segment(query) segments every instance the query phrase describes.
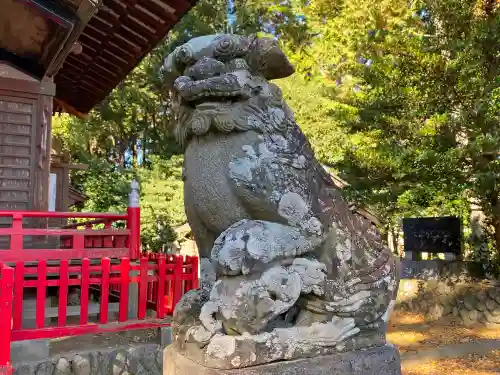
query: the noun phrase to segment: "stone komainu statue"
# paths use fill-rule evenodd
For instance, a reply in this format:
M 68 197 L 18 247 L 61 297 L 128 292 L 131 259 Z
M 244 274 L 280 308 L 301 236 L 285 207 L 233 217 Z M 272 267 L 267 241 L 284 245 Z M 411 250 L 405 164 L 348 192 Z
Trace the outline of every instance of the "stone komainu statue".
M 291 75 L 295 70 L 273 39 L 229 35 L 213 35 L 196 38 L 176 49 L 165 61 L 165 77 L 172 91 L 173 111 L 176 123 L 175 134 L 179 143 L 185 147 L 184 178 L 185 210 L 202 258 L 201 288 L 186 294 L 176 308 L 174 316 L 174 345 L 177 351 L 192 360 L 207 367 L 226 369 L 247 367 L 277 361 L 309 357 L 385 345 L 386 324 L 397 294 L 399 265 L 370 223 L 350 211 L 327 173 L 316 159 L 308 141 L 294 120 L 293 113 L 284 101 L 280 88 L 269 81 Z

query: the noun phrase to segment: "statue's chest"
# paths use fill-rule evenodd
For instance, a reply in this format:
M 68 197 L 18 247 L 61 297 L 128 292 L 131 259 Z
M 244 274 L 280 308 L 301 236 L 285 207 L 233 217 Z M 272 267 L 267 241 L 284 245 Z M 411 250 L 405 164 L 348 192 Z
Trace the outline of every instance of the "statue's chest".
M 244 133 L 216 134 L 209 134 L 191 141 L 185 153 L 184 166 L 183 170 L 185 203 L 193 208 L 201 219 L 210 218 L 210 226 L 214 225 L 213 231 L 223 230 L 235 222 L 247 217 L 246 212 L 235 193 L 234 186 L 230 176 L 230 165 L 236 156 L 243 153 L 244 146 L 257 141 L 259 136 L 253 132 L 244 132 Z
M 244 133 L 216 134 L 208 134 L 202 137 L 197 137 L 191 141 L 185 153 L 184 166 L 183 172 L 186 183 L 207 186 L 211 185 L 228 184 L 227 178 L 229 178 L 231 161 L 244 152 L 245 146 L 252 145 L 258 141 L 258 134 L 253 132 L 242 132 Z

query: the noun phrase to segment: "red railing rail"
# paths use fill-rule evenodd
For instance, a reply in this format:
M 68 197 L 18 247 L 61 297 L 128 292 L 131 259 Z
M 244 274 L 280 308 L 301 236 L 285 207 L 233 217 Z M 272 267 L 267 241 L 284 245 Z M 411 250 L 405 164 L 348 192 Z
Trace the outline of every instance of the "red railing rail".
M 165 302 L 171 299 L 174 307 L 185 292 L 198 287 L 198 260 L 194 257 L 185 262 L 182 257 L 169 258 L 162 254 L 154 257 L 143 257 L 134 262 L 127 257 L 122 257 L 116 265 L 110 258 L 103 258 L 97 264 L 86 257 L 82 260 L 80 265 L 73 265 L 63 258 L 57 266 L 52 266 L 43 259 L 35 265 L 28 265 L 19 260 L 15 266 L 12 341 L 49 338 L 137 329 L 160 327 L 169 324 L 164 318 L 173 312 Z M 36 289 L 35 307 L 34 311 L 27 311 L 23 304 L 27 289 Z M 80 307 L 68 306 L 68 294 L 72 287 L 78 287 L 80 291 Z M 59 293 L 56 307 L 47 306 L 47 287 L 57 287 Z M 156 290 L 153 301 L 155 317 L 150 319 L 147 313 L 149 292 L 152 284 Z M 135 301 L 131 301 L 128 288 L 135 283 L 138 293 Z M 98 304 L 90 300 L 91 288 L 98 286 Z M 23 327 L 23 322 L 30 313 L 35 327 L 27 328 Z M 129 302 L 135 303 L 137 307 L 135 316 L 130 317 Z M 78 322 L 68 323 L 68 316 L 77 316 Z M 49 319 L 58 320 L 52 325 Z M 113 303 L 113 297 L 119 301 Z M 111 292 L 118 290 L 117 294 Z
M 185 292 L 194 289 L 198 289 L 199 285 L 199 258 L 191 256 L 168 255 L 161 253 L 143 253 L 142 256 L 147 258 L 151 261 L 158 262 L 161 257 L 165 258 L 165 261 L 173 271 L 177 278 L 175 282 L 168 281 L 163 285 L 155 281 L 149 281 L 147 285 L 146 296 L 146 303 L 148 308 L 158 311 L 158 301 L 162 304 L 163 312 L 167 315 L 173 314 L 175 306 Z M 113 295 L 119 296 L 121 289 L 121 284 L 111 284 L 110 291 Z M 180 280 L 183 282 L 176 282 Z
M 92 213 L 58 212 L 18 211 L 0 211 L 0 217 L 12 217 L 12 225 L 7 228 L 0 228 L 0 237 L 7 238 L 9 244 L 7 250 L 0 250 L 0 261 L 6 262 L 27 261 L 96 258 L 108 257 L 113 258 L 128 257 L 133 260 L 140 258 L 140 214 L 138 184 L 135 180 L 131 184 L 132 189 L 129 195 L 129 205 L 126 213 Z M 23 223 L 24 219 L 88 219 L 88 220 L 63 226 L 63 228 L 52 229 L 45 226 L 41 228 L 24 228 Z M 39 238 L 54 239 L 58 243 L 41 249 L 26 249 L 24 242 L 28 236 Z M 126 228 L 113 228 L 113 223 L 124 220 Z M 104 224 L 104 228 L 94 228 L 95 225 Z
M 147 294 L 147 305 L 156 310 L 157 306 L 157 301 L 162 300 L 163 306 L 164 310 L 166 314 L 173 314 L 175 306 L 182 296 L 185 293 L 190 290 L 199 288 L 199 258 L 192 256 L 166 255 L 166 260 L 168 264 L 174 264 L 174 272 L 178 275 L 191 275 L 191 278 L 184 278 L 184 283 L 168 283 L 161 292 L 159 283 L 152 282 L 148 283 Z M 142 256 L 147 256 L 149 260 L 157 261 L 160 257 L 165 256 L 161 253 L 146 253 Z M 159 297 L 164 292 L 163 300 Z
M 119 219 L 98 218 L 98 219 L 89 220 L 87 221 L 75 222 L 62 226 L 63 229 L 77 229 L 83 227 L 92 227 L 95 225 L 103 224 L 105 226 L 111 224 L 116 220 L 118 220 Z M 119 220 L 126 220 L 127 218 L 127 214 L 121 214 L 122 217 Z
M 12 327 L 12 303 L 14 279 L 14 269 L 4 264 L 0 264 L 0 345 L 0 375 L 12 375 L 12 367 L 10 361 L 11 329 Z

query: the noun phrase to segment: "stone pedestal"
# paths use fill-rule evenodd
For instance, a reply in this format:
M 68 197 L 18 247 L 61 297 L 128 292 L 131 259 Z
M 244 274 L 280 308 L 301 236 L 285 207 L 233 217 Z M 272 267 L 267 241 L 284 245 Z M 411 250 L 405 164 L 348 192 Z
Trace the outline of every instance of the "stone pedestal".
M 213 369 L 202 366 L 188 359 L 179 353 L 171 346 L 164 350 L 163 375 L 184 375 L 188 374 L 205 375 L 402 375 L 399 353 L 396 347 L 389 345 L 381 347 L 355 351 L 339 354 L 291 361 L 279 362 L 258 366 L 240 369 L 226 370 Z

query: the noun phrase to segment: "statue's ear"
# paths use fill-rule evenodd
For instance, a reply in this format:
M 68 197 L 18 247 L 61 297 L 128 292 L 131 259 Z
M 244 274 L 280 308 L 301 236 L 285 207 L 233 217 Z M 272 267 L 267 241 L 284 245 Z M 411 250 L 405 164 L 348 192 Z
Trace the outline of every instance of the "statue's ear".
M 256 34 L 252 34 L 252 35 L 247 38 L 249 38 L 248 49 L 246 55 L 246 60 L 251 69 L 251 73 L 255 74 L 260 64 L 259 63 L 260 55 L 259 40 L 258 36 Z

